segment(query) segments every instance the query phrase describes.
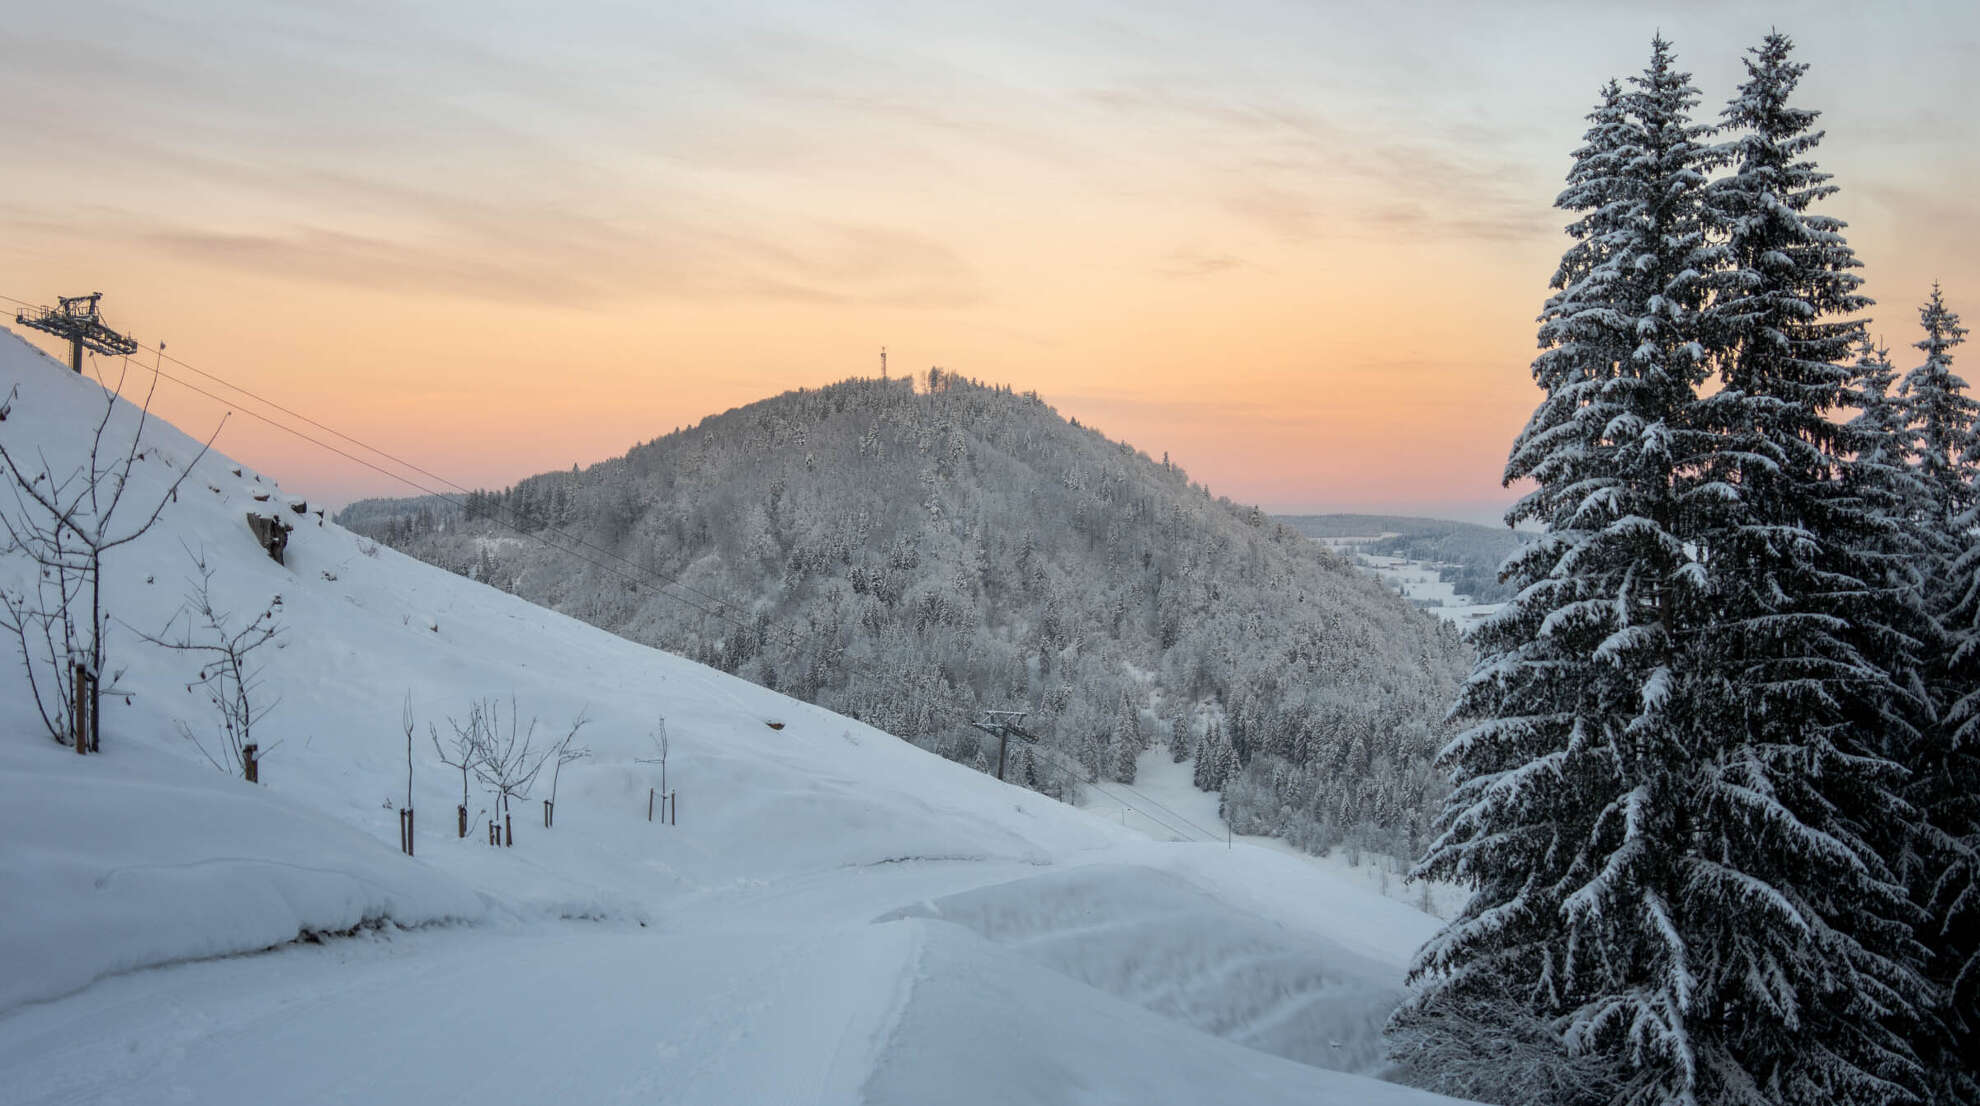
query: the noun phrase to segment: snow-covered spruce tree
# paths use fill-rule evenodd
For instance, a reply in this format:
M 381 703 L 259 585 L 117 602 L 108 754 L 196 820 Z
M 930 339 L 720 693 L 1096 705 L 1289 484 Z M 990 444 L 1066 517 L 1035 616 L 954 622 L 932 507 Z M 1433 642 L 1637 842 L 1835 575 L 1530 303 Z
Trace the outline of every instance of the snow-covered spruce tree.
M 1170 721 L 1168 740 L 1168 748 L 1173 763 L 1181 763 L 1189 758 L 1191 751 L 1191 735 L 1188 718 L 1184 715 L 1178 714 Z
M 1675 880 L 1672 925 L 1688 970 L 1680 1013 L 1697 1071 L 1685 1089 L 1710 1102 L 1888 1103 L 1923 1092 L 1923 1072 L 1910 1044 L 1931 1004 L 1913 931 L 1919 917 L 1891 860 L 1911 853 L 1919 839 L 1916 815 L 1903 799 L 1903 760 L 1919 748 L 1931 713 L 1918 682 L 1916 596 L 1889 576 L 1890 563 L 1909 550 L 1897 520 L 1859 497 L 1861 482 L 1843 478 L 1855 455 L 1848 427 L 1829 417 L 1848 397 L 1849 357 L 1862 332 L 1859 265 L 1837 220 L 1811 211 L 1836 189 L 1814 163 L 1816 113 L 1790 103 L 1805 65 L 1791 61 L 1791 40 L 1775 32 L 1748 54 L 1746 79 L 1722 116 L 1730 137 L 1713 159 L 1731 170 L 1704 190 L 1706 218 L 1723 250 L 1701 326 L 1722 386 L 1694 406 L 1700 452 L 1684 473 L 1686 530 L 1706 592 L 1677 692 L 1690 700 L 1682 761 L 1666 766 L 1678 805 L 1661 867 Z
M 1906 374 L 1898 388 L 1919 437 L 1918 470 L 1929 498 L 1927 523 L 1943 535 L 1951 534 L 1954 522 L 1972 502 L 1971 477 L 1980 443 L 1975 438 L 1976 415 L 1980 415 L 1980 405 L 1967 394 L 1967 383 L 1953 372 L 1953 349 L 1962 343 L 1968 331 L 1960 325 L 1959 316 L 1946 306 L 1941 289 L 1936 282 L 1927 301 L 1920 309 L 1920 320 L 1926 336 L 1914 346 L 1926 355 L 1924 362 Z
M 1943 994 L 1937 1033 L 1926 1040 L 1935 1101 L 1980 1103 L 1980 1080 L 1968 1059 L 1980 1045 L 1980 535 L 1980 447 L 1973 422 L 1974 404 L 1952 367 L 1953 351 L 1967 333 L 1936 287 L 1920 315 L 1927 336 L 1917 344 L 1927 361 L 1905 377 L 1907 397 L 1921 439 L 1916 472 L 1923 489 L 1919 521 L 1932 546 L 1926 595 L 1944 640 L 1927 675 L 1940 713 L 1926 756 L 1916 766 L 1911 798 L 1927 815 L 1939 852 L 1928 855 L 1913 885 L 1931 916 L 1924 937 L 1930 951 L 1928 973 Z
M 1107 772 L 1110 777 L 1124 783 L 1132 784 L 1136 777 L 1138 756 L 1142 748 L 1138 711 L 1131 697 L 1123 691 L 1117 706 L 1107 752 L 1108 761 Z
M 1518 595 L 1474 633 L 1480 658 L 1452 713 L 1474 720 L 1442 753 L 1455 783 L 1415 876 L 1468 882 L 1476 890 L 1464 910 L 1420 951 L 1411 972 L 1412 992 L 1391 1021 L 1392 1049 L 1404 1075 L 1439 1090 L 1501 1102 L 1684 1101 L 1700 1090 L 1712 1043 L 1691 1017 L 1696 934 L 1683 930 L 1688 711 L 1677 672 L 1698 613 L 1702 581 L 1679 533 L 1678 464 L 1692 450 L 1685 422 L 1706 367 L 1695 324 L 1710 256 L 1701 221 L 1705 130 L 1689 118 L 1698 95 L 1660 36 L 1643 75 L 1605 89 L 1556 206 L 1579 214 L 1542 317 L 1533 377 L 1546 394 L 1514 445 L 1504 479 L 1537 484 L 1507 515 L 1545 528 L 1503 568 Z M 1494 1035 L 1503 1031 L 1530 1043 L 1509 1057 Z
M 1880 490 L 1866 494 L 1877 503 L 1872 507 L 1897 516 L 1915 529 L 1925 490 L 1914 471 L 1920 442 L 1906 405 L 1897 394 L 1898 375 L 1887 350 L 1866 334 L 1859 336 L 1849 383 L 1848 405 L 1858 412 L 1847 422 L 1855 463 L 1844 475 L 1876 486 Z M 1915 575 L 1918 569 L 1915 556 L 1906 560 Z
M 1924 599 L 1925 569 L 1932 541 L 1921 521 L 1925 492 L 1915 468 L 1919 438 L 1893 388 L 1898 378 L 1887 349 L 1860 335 L 1844 402 L 1857 412 L 1844 425 L 1841 441 L 1847 450 L 1836 466 L 1843 493 L 1863 518 L 1852 531 L 1868 600 L 1849 613 L 1855 629 L 1866 636 L 1866 647 L 1902 692 L 1892 704 L 1908 711 L 1885 731 L 1890 755 L 1909 765 L 1917 751 L 1904 743 L 1930 724 L 1935 710 L 1927 681 L 1928 659 L 1944 652 L 1946 642 Z

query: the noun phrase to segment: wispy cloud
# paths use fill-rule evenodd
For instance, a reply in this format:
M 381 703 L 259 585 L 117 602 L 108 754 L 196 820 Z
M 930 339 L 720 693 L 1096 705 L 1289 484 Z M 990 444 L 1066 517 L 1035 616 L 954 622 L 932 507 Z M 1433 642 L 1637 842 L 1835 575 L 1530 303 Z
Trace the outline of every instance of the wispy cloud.
M 1163 257 L 1156 270 L 1160 275 L 1177 279 L 1198 279 L 1218 276 L 1247 266 L 1245 259 L 1229 252 L 1209 251 L 1193 247 L 1179 247 Z
M 1235 97 L 1215 89 L 1193 89 L 1179 82 L 1096 89 L 1087 95 L 1094 104 L 1143 124 L 1187 130 L 1205 159 L 1224 207 L 1274 236 L 1295 243 L 1322 237 L 1368 237 L 1416 234 L 1485 239 L 1526 238 L 1554 227 L 1529 164 L 1497 149 L 1503 136 L 1488 128 L 1418 129 L 1412 141 L 1358 118 L 1351 104 L 1333 113 L 1282 100 Z
M 984 295 L 981 279 L 966 262 L 938 242 L 886 228 L 848 225 L 815 227 L 797 238 L 769 238 L 678 227 L 654 237 L 608 249 L 582 243 L 417 243 L 317 227 L 250 233 L 167 226 L 127 232 L 123 238 L 187 261 L 230 268 L 272 278 L 313 280 L 365 287 L 384 287 L 504 301 L 528 301 L 605 309 L 626 299 L 657 295 L 686 299 L 730 298 L 951 310 L 977 304 Z

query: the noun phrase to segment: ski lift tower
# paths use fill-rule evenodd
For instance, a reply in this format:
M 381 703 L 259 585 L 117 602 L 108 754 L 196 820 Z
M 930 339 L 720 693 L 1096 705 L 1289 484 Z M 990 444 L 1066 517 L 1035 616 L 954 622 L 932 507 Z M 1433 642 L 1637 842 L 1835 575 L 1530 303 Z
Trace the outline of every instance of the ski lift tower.
M 969 722 L 971 726 L 999 739 L 999 754 L 997 774 L 1001 782 L 1004 778 L 1007 744 L 1010 737 L 1015 736 L 1026 742 L 1036 744 L 1041 739 L 1024 730 L 1021 725 L 1027 711 L 985 711 L 982 720 Z
M 59 306 L 33 315 L 17 313 L 16 322 L 52 334 L 70 343 L 72 369 L 80 374 L 82 370 L 82 353 L 85 348 L 109 356 L 127 356 L 138 351 L 138 342 L 105 326 L 97 309 L 102 292 L 81 296 L 59 298 Z

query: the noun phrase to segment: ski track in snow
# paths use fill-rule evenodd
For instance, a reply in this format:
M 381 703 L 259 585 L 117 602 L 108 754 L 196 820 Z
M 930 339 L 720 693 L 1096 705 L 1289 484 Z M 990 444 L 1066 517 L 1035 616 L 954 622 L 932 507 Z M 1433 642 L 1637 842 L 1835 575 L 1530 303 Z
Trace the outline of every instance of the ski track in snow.
M 191 547 L 213 564 L 216 604 L 249 612 L 281 594 L 283 643 L 263 655 L 274 710 L 258 734 L 274 751 L 257 786 L 212 771 L 174 726 L 211 727 L 203 700 L 185 690 L 195 666 L 112 627 L 110 660 L 131 700 L 106 699 L 102 755 L 82 758 L 46 739 L 12 655 L 0 668 L 0 1095 L 11 1103 L 950 1103 L 1425 1103 L 1440 1099 L 1352 1074 L 1378 1067 L 1374 1040 L 1410 954 L 1437 922 L 1305 859 L 1250 844 L 1152 842 L 1141 830 L 1004 785 L 855 722 L 612 636 L 296 515 L 286 567 L 261 554 L 241 516 L 288 501 L 274 482 L 215 453 L 203 459 L 156 531 L 106 562 L 105 598 L 122 622 L 156 628 L 178 608 Z M 514 810 L 516 848 L 486 846 L 487 793 L 471 787 L 467 839 L 453 833 L 461 776 L 439 763 L 425 733 L 481 696 L 510 697 L 554 739 L 583 708 L 590 758 L 564 767 L 552 830 L 535 798 Z M 0 393 L 21 389 L 0 440 L 67 471 L 101 408 L 96 384 L 0 335 Z M 132 496 L 156 496 L 199 446 L 154 420 Z M 645 793 L 660 784 L 648 733 L 666 716 L 680 825 L 648 823 Z M 418 858 L 397 851 L 397 810 L 407 790 L 401 702 L 411 696 Z M 1203 821 L 1180 793 L 1150 790 L 1177 820 Z M 0 557 L 0 585 L 33 583 L 20 559 Z M 356 933 L 299 944 L 302 934 Z

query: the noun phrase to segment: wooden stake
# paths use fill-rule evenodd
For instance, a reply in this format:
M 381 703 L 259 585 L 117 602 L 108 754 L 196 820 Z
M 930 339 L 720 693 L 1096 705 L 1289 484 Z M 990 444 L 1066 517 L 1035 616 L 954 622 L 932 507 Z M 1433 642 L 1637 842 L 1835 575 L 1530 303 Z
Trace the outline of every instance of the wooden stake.
M 253 743 L 242 746 L 242 759 L 245 778 L 250 783 L 258 782 L 258 745 Z
M 468 825 L 468 814 L 465 804 L 461 804 L 457 806 L 458 821 L 458 835 L 461 840 L 465 838 Z
M 553 804 L 551 800 L 547 799 L 543 801 L 544 828 L 551 828 L 553 816 Z
M 72 662 L 72 685 L 71 718 L 74 744 L 76 752 L 80 755 L 87 755 L 88 751 L 87 731 L 85 719 L 86 709 L 86 693 L 84 668 L 78 663 Z
M 649 787 L 649 803 L 647 815 L 649 823 L 653 821 L 655 796 L 655 789 Z

